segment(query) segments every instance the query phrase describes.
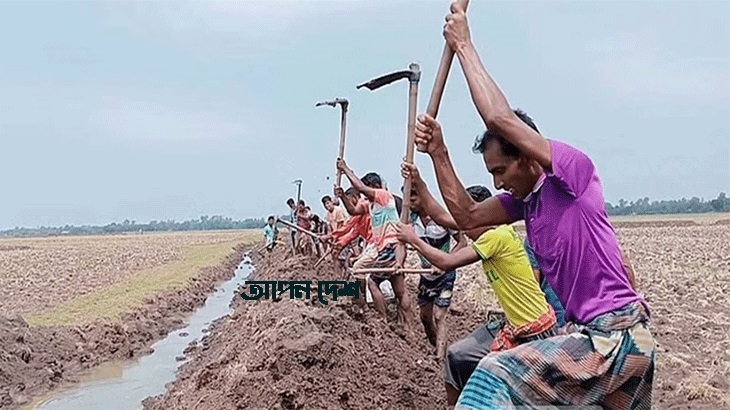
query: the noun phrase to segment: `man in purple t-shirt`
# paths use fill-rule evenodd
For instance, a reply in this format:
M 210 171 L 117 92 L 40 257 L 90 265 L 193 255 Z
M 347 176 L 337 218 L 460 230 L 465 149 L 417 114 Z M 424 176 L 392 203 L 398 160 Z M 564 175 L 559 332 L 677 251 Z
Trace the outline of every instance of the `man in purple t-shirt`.
M 649 329 L 649 306 L 631 285 L 615 232 L 608 219 L 600 181 L 594 164 L 586 154 L 568 144 L 543 138 L 532 120 L 521 111 L 513 111 L 499 88 L 486 71 L 471 40 L 465 14 L 455 1 L 445 24 L 444 36 L 460 62 L 476 107 L 488 129 L 476 139 L 474 150 L 482 154 L 488 171 L 493 175 L 495 188 L 509 191 L 482 202 L 473 201 L 456 175 L 438 123 L 428 115 L 419 116 L 416 126 L 416 144 L 419 151 L 428 153 L 433 162 L 442 196 L 459 229 L 464 230 L 525 220 L 527 235 L 545 276 L 565 308 L 568 334 L 526 344 L 509 351 L 486 356 L 468 381 L 455 408 L 507 408 L 513 405 L 599 405 L 612 408 L 647 408 L 651 406 L 655 351 L 654 341 Z

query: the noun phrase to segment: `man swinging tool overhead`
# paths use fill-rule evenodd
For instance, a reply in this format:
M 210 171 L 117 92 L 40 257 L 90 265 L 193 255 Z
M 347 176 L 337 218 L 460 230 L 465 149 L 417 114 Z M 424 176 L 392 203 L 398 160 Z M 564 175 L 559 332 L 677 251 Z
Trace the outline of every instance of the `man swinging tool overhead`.
M 345 164 L 344 160 L 338 159 L 337 166 L 348 178 L 353 186 L 365 195 L 371 202 L 370 208 L 375 246 L 368 246 L 353 268 L 360 271 L 376 267 L 389 267 L 402 268 L 406 255 L 405 246 L 395 238 L 395 225 L 399 220 L 394 196 L 384 188 L 380 176 L 374 173 L 367 174 L 360 181 Z M 406 78 L 409 82 L 409 99 L 407 141 L 407 151 L 413 152 L 414 133 L 418 85 L 421 73 L 418 64 L 412 63 L 407 70 L 398 71 L 384 75 L 357 86 L 358 89 L 365 87 L 372 91 Z M 369 274 L 367 281 L 377 310 L 385 317 L 385 301 L 379 287 L 380 282 L 390 280 L 398 302 L 399 321 L 404 324 L 410 321 L 411 315 L 410 301 L 406 291 L 403 273 L 396 272 L 389 274 Z M 407 222 L 409 212 L 409 196 L 405 195 L 403 207 L 400 220 Z
M 344 98 L 337 98 L 327 101 L 321 101 L 315 104 L 315 107 L 328 106 L 335 108 L 339 105 L 341 110 L 339 148 L 338 158 L 344 158 L 346 134 L 347 114 L 348 113 L 349 101 Z M 342 228 L 347 219 L 342 208 L 334 202 L 339 200 L 337 196 L 334 201 L 331 197 L 326 196 L 322 198 L 322 202 L 327 211 L 327 223 L 329 224 L 330 232 L 335 232 Z M 329 250 L 333 261 L 336 273 L 339 277 L 340 272 L 336 272 L 342 267 L 336 262 L 339 260 L 346 260 L 351 247 L 334 247 Z M 336 177 L 335 188 L 341 187 L 341 179 L 342 175 L 341 171 L 336 170 Z
M 531 342 L 498 354 L 491 354 L 482 359 L 461 393 L 456 408 L 469 409 L 493 409 L 547 405 L 597 405 L 610 408 L 651 408 L 656 343 L 649 329 L 649 311 L 647 303 L 631 286 L 622 258 L 620 246 L 606 213 L 602 189 L 595 165 L 586 154 L 568 144 L 542 137 L 534 122 L 523 112 L 511 108 L 506 98 L 484 67 L 471 39 L 465 12 L 458 3 L 452 3 L 451 13 L 447 15 L 444 36 L 458 57 L 475 105 L 487 128 L 474 144 L 475 151 L 483 156 L 488 171 L 493 175 L 495 187 L 509 191 L 478 203 L 471 199 L 456 175 L 444 141 L 440 124 L 430 115 L 419 116 L 416 141 L 419 151 L 428 153 L 432 160 L 444 201 L 459 228 L 466 230 L 482 226 L 507 224 L 524 219 L 530 244 L 545 276 L 551 284 L 565 310 L 569 334 Z
M 398 247 L 398 241 L 395 235 L 395 225 L 398 221 L 398 214 L 393 195 L 382 187 L 382 182 L 379 175 L 373 172 L 367 174 L 360 179 L 354 173 L 340 158 L 337 162 L 337 168 L 350 180 L 352 187 L 363 194 L 369 201 L 369 205 L 359 204 L 359 208 L 351 207 L 345 202 L 347 208 L 351 215 L 358 215 L 366 212 L 370 214 L 372 232 L 371 238 L 361 256 L 353 265 L 353 269 L 358 270 L 372 268 L 401 267 L 405 258 L 405 249 Z M 383 275 L 371 274 L 367 280 L 367 284 L 373 297 L 374 306 L 384 320 L 386 317 L 386 309 L 385 300 L 379 287 L 380 283 L 386 280 L 391 282 L 395 295 L 398 301 L 398 319 L 401 324 L 407 324 L 411 316 L 410 305 L 403 274 Z M 341 187 L 336 190 L 341 191 Z

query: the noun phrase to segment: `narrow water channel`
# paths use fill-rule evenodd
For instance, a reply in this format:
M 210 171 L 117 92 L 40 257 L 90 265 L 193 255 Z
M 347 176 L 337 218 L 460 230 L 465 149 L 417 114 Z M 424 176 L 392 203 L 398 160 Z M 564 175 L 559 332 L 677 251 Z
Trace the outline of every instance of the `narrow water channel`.
M 204 330 L 212 321 L 231 313 L 230 302 L 236 290 L 255 269 L 247 256 L 239 265 L 233 278 L 223 283 L 207 299 L 205 305 L 199 308 L 192 314 L 186 327 L 172 332 L 152 346 L 154 352 L 135 361 L 112 362 L 101 365 L 82 377 L 81 382 L 70 387 L 57 390 L 27 408 L 33 409 L 56 410 L 62 409 L 109 410 L 142 409 L 141 401 L 150 396 L 165 393 L 165 384 L 174 380 L 178 367 L 185 361 L 177 361 L 177 357 L 182 356 L 185 349 L 193 339 L 201 340 Z

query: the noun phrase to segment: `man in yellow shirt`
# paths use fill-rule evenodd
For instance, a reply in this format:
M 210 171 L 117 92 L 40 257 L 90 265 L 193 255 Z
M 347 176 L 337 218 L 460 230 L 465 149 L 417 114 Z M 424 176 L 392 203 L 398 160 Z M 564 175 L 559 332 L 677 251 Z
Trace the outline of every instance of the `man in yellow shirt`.
M 397 224 L 397 239 L 409 243 L 434 266 L 445 273 L 481 260 L 483 269 L 504 312 L 505 320 L 481 326 L 470 335 L 450 347 L 447 354 L 444 372 L 448 404 L 453 406 L 469 377 L 483 357 L 490 352 L 506 350 L 524 343 L 557 335 L 555 314 L 536 280 L 522 241 L 512 226 L 483 227 L 462 231 L 475 243 L 452 253 L 446 253 L 430 246 L 417 236 L 410 225 Z M 435 209 L 435 200 L 424 187 L 417 188 L 420 196 L 427 203 L 433 201 L 426 209 Z M 485 192 L 486 197 L 492 196 L 486 187 L 478 187 Z M 416 177 L 413 182 L 417 185 L 424 182 Z

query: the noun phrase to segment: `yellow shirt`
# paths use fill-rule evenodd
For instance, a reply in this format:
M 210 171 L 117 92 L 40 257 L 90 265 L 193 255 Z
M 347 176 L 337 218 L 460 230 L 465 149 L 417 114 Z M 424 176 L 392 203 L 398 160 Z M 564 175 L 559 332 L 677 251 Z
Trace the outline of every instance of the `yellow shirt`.
M 510 324 L 515 327 L 521 326 L 534 321 L 549 311 L 545 296 L 536 280 L 522 242 L 514 229 L 511 225 L 503 225 L 483 233 L 472 245 L 482 259 L 484 271 Z

